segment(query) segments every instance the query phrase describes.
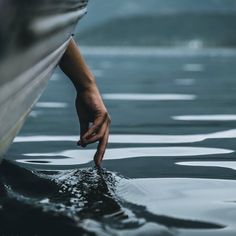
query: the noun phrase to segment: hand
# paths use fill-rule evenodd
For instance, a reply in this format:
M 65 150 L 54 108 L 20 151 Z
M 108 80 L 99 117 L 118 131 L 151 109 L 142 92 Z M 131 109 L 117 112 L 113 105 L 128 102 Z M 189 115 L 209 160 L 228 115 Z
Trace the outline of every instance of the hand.
M 102 160 L 105 153 L 106 147 L 108 142 L 109 132 L 109 128 L 111 121 L 110 117 L 103 102 L 100 94 L 95 84 L 91 88 L 87 88 L 81 91 L 78 91 L 76 101 L 76 108 L 80 123 L 80 139 L 77 144 L 85 148 L 89 143 L 99 142 L 98 144 L 96 153 L 94 157 L 94 161 L 97 166 L 99 166 Z M 92 124 L 90 127 L 90 122 Z
M 100 94 L 96 85 L 95 79 L 92 73 L 85 62 L 75 41 L 71 39 L 66 50 L 61 59 L 59 65 L 63 72 L 67 75 L 74 85 L 77 91 L 76 106 L 77 111 L 80 123 L 80 141 L 78 141 L 78 145 L 85 147 L 90 143 L 99 142 L 96 153 L 94 159 L 96 165 L 100 165 L 104 155 L 108 141 L 109 133 L 109 126 L 111 121 L 107 111 L 105 107 Z M 91 128 L 90 123 L 92 123 Z

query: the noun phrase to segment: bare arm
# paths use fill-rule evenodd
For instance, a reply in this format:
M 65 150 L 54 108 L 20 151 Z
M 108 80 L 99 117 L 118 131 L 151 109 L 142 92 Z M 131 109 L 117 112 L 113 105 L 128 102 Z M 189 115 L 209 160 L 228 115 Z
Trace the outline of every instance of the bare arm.
M 80 124 L 80 139 L 78 144 L 85 148 L 87 144 L 93 143 L 99 141 L 97 151 L 94 157 L 95 164 L 100 165 L 104 155 L 108 141 L 109 133 L 110 118 L 106 108 L 103 102 L 100 94 L 96 84 L 95 78 L 86 64 L 76 44 L 72 38 L 59 64 L 64 73 L 68 76 L 74 85 L 77 91 L 76 104 L 77 113 L 79 118 Z M 90 122 L 92 124 L 90 127 Z

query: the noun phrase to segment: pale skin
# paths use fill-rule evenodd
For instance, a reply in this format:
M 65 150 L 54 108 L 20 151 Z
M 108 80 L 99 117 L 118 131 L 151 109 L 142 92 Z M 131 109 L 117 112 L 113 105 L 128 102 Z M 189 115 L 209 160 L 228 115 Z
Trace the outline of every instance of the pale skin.
M 104 104 L 96 83 L 95 79 L 93 75 L 82 56 L 78 47 L 73 39 L 71 39 L 65 52 L 59 64 L 62 70 L 69 78 L 72 82 L 77 92 L 76 100 L 75 104 L 80 124 L 80 139 L 78 143 L 81 147 L 85 147 L 89 144 L 93 143 L 98 142 L 97 150 L 94 156 L 94 162 L 99 167 L 104 156 L 108 141 L 109 133 L 109 128 L 111 120 L 107 110 Z

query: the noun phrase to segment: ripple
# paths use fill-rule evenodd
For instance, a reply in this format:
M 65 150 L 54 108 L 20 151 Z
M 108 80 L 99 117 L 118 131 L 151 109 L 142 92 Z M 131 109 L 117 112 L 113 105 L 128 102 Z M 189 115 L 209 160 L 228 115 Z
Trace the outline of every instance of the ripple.
M 27 162 L 31 163 L 42 164 L 46 164 L 50 162 L 46 160 L 36 161 L 38 160 L 32 160 Z
M 67 103 L 57 102 L 38 102 L 36 105 L 36 107 L 41 108 L 65 108 L 69 105 Z
M 236 115 L 232 114 L 217 114 L 215 115 L 191 115 L 177 116 L 171 117 L 175 120 L 190 121 L 236 121 Z
M 23 208 L 12 208 L 12 203 L 5 206 L 9 214 L 14 214 L 14 211 L 21 209 L 22 216 L 27 216 L 30 222 L 38 221 L 38 215 L 43 214 L 47 216 L 53 215 L 58 220 L 60 216 L 65 216 L 73 220 L 69 222 L 71 226 L 75 225 L 100 235 L 143 235 L 151 233 L 155 236 L 157 232 L 166 235 L 176 235 L 177 229 L 221 229 L 220 233 L 231 224 L 235 223 L 229 220 L 236 217 L 231 214 L 236 214 L 234 210 L 236 206 L 231 196 L 235 196 L 236 192 L 236 181 L 226 180 L 191 179 L 181 178 L 149 178 L 127 179 L 114 173 L 101 168 L 88 168 L 60 171 L 56 174 L 37 171 L 32 172 L 9 164 L 11 168 L 7 171 L 9 178 L 4 177 L 4 181 L 8 183 L 6 190 L 11 200 L 15 199 L 18 205 L 23 202 Z M 18 183 L 12 176 L 12 172 L 16 176 L 21 178 L 24 184 L 21 188 L 16 187 Z M 231 213 L 228 217 L 221 214 L 223 208 L 225 210 L 231 209 Z M 25 220 L 25 218 L 16 218 L 18 223 Z M 37 183 L 38 188 L 32 188 L 33 182 Z M 46 226 L 52 229 L 56 226 L 50 226 L 52 221 Z M 33 206 L 34 217 L 30 219 Z M 8 186 L 10 182 L 14 182 L 12 187 Z M 34 211 L 36 207 L 39 211 Z
M 130 93 L 112 93 L 108 94 L 104 94 L 102 95 L 105 100 L 121 100 L 140 101 L 163 101 L 182 100 L 194 100 L 196 99 L 196 95 L 186 94 L 142 94 L 134 93 L 136 94 Z
M 236 170 L 236 162 L 234 161 L 195 161 L 191 162 L 179 162 L 175 163 L 178 165 L 189 166 L 193 166 L 210 167 L 215 167 L 226 168 Z
M 195 79 L 189 78 L 179 78 L 181 79 L 176 79 L 175 81 L 177 85 L 188 86 L 190 86 L 194 84 L 195 83 Z
M 192 64 L 190 63 L 188 64 L 183 65 L 183 69 L 184 71 L 193 72 L 200 72 L 204 70 L 204 66 L 201 64 L 192 63 Z
M 151 135 L 129 134 L 111 134 L 109 137 L 109 143 L 122 143 L 139 144 L 143 143 L 143 144 L 147 143 L 151 144 L 158 143 L 190 143 L 199 142 L 203 141 L 207 139 L 236 138 L 236 129 L 227 130 L 216 132 L 204 134 L 182 135 Z M 18 136 L 14 139 L 14 143 L 40 142 L 48 142 L 69 141 L 75 142 L 78 140 L 78 136 L 52 136 L 42 135 L 38 136 L 36 135 L 34 136 Z
M 162 178 L 158 179 L 154 178 L 141 178 L 137 179 L 129 179 L 131 180 L 121 179 L 116 188 L 116 194 L 126 201 L 140 206 L 145 206 L 148 212 L 150 212 L 156 215 L 167 215 L 173 218 L 194 220 L 196 224 L 197 220 L 208 222 L 214 222 L 219 225 L 226 225 L 230 224 L 235 225 L 232 221 L 232 215 L 222 215 L 222 210 L 226 211 L 230 210 L 232 214 L 236 217 L 236 208 L 235 204 L 231 202 L 236 195 L 236 182 L 231 180 L 218 180 L 181 178 Z
M 235 49 L 219 48 L 205 48 L 196 50 L 194 49 L 190 49 L 186 50 L 186 48 L 182 47 L 152 47 L 120 46 L 84 46 L 80 48 L 84 55 L 91 56 L 97 56 L 95 55 L 103 56 L 122 57 L 120 56 L 131 57 L 161 57 L 168 57 L 199 56 L 203 56 L 208 55 L 206 56 L 225 57 L 235 57 Z M 187 65 L 192 65 L 191 63 Z
M 127 148 L 107 149 L 105 156 L 105 160 L 119 160 L 131 158 L 144 157 L 160 157 L 193 156 L 209 155 L 222 154 L 228 154 L 234 152 L 233 150 L 216 148 L 198 147 L 150 147 L 148 148 Z M 85 164 L 91 162 L 96 151 L 95 149 L 91 150 L 67 150 L 62 152 L 48 153 L 28 153 L 22 155 L 29 157 L 48 157 L 45 159 L 20 159 L 16 160 L 17 162 L 35 165 L 38 162 L 42 162 L 41 165 L 72 165 L 76 165 Z M 67 157 L 65 158 L 47 158 L 49 157 Z M 44 160 L 50 163 L 43 163 Z
M 30 112 L 29 117 L 37 118 L 38 116 L 42 114 L 42 112 L 40 111 L 34 111 L 34 110 Z

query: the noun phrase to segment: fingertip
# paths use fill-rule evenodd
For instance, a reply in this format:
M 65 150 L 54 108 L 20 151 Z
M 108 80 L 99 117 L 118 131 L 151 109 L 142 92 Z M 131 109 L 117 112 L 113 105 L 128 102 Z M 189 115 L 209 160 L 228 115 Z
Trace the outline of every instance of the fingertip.
M 100 167 L 101 166 L 101 162 L 96 160 L 94 161 L 96 166 L 96 167 Z
M 100 167 L 101 163 L 101 159 L 97 154 L 97 152 L 94 157 L 94 162 L 97 167 Z
M 83 147 L 84 149 L 87 145 L 80 140 L 77 142 L 77 145 Z

